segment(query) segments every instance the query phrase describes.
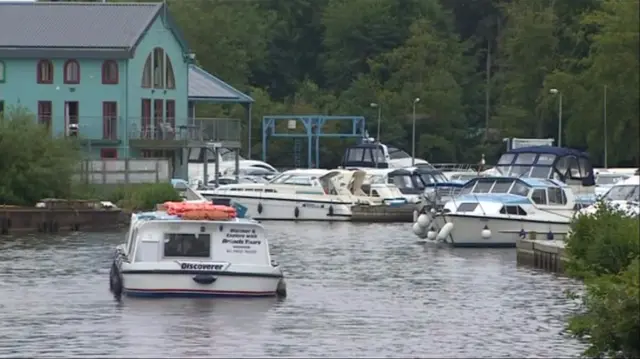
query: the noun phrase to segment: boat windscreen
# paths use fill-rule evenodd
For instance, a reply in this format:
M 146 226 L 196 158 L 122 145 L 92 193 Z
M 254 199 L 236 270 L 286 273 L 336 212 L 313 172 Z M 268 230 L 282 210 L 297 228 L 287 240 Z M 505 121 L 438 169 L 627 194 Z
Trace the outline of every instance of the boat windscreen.
M 634 185 L 619 185 L 613 187 L 608 191 L 604 197 L 605 200 L 618 201 L 629 201 L 640 202 L 640 186 Z

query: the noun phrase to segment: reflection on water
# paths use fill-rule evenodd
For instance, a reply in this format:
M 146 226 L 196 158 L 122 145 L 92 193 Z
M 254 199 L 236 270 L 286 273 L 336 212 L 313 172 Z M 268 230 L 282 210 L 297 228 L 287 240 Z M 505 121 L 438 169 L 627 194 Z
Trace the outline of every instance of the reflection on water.
M 516 267 L 514 250 L 455 249 L 417 245 L 408 225 L 386 225 L 264 223 L 270 236 L 274 256 L 286 271 L 289 297 L 285 299 L 174 299 L 156 300 L 126 299 L 117 304 L 107 291 L 109 260 L 114 248 L 125 236 L 121 233 L 102 234 L 96 233 L 48 237 L 3 238 L 0 244 L 0 337 L 0 356 L 16 356 L 223 357 L 295 356 L 300 357 L 417 357 L 570 357 L 580 354 L 583 345 L 562 334 L 565 318 L 578 304 L 566 299 L 563 290 L 578 288 L 577 284 L 567 279 Z

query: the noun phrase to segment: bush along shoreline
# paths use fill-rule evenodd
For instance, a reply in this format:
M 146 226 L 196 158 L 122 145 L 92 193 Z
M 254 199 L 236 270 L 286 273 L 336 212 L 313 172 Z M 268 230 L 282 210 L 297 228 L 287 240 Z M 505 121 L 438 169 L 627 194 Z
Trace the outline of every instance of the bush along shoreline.
M 113 203 L 124 211 L 129 212 L 134 212 L 154 210 L 157 203 L 163 203 L 167 201 L 181 201 L 182 199 L 177 191 L 173 187 L 171 183 L 150 183 L 122 185 L 109 186 L 101 185 L 87 185 L 76 188 L 76 197 L 82 199 L 95 199 L 99 198 Z
M 589 345 L 582 355 L 592 358 L 640 358 L 640 218 L 631 217 L 621 210 L 601 202 L 595 214 L 577 216 L 572 223 L 572 233 L 567 242 L 566 252 L 568 261 L 566 269 L 568 275 L 584 281 L 585 289 L 582 299 L 581 311 L 569 319 L 568 328 L 571 333 Z

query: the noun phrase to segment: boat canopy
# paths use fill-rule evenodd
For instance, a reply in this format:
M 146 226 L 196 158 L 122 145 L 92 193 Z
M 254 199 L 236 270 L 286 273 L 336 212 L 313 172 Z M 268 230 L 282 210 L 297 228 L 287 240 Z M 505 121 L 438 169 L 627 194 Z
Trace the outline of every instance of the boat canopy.
M 527 177 L 557 179 L 563 182 L 571 180 L 580 181 L 583 186 L 591 186 L 595 185 L 595 181 L 594 172 L 588 154 L 584 152 L 573 149 L 548 146 L 534 146 L 513 149 L 503 154 L 498 161 L 496 168 L 502 175 L 514 177 Z

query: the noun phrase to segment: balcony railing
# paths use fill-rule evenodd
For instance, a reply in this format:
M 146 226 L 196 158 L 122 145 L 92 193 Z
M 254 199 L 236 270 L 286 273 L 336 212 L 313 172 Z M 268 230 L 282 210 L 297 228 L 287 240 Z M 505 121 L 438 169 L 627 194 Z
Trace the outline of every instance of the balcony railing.
M 241 133 L 241 125 L 240 121 L 236 119 L 214 118 L 199 118 L 197 119 L 189 120 L 187 124 L 175 126 L 169 123 L 160 123 L 156 124 L 147 122 L 129 121 L 129 140 L 180 140 L 209 142 L 240 141 Z
M 67 118 L 55 116 L 41 119 L 41 122 L 48 123 L 58 134 L 92 141 L 99 140 L 113 141 L 124 140 L 125 134 L 131 140 L 161 140 L 196 141 L 211 142 L 240 141 L 241 135 L 241 123 L 239 119 L 219 118 L 202 118 L 190 119 L 186 121 L 176 120 L 177 125 L 167 122 L 154 123 L 153 119 L 149 120 L 138 117 L 133 118 L 92 116 L 84 116 Z

